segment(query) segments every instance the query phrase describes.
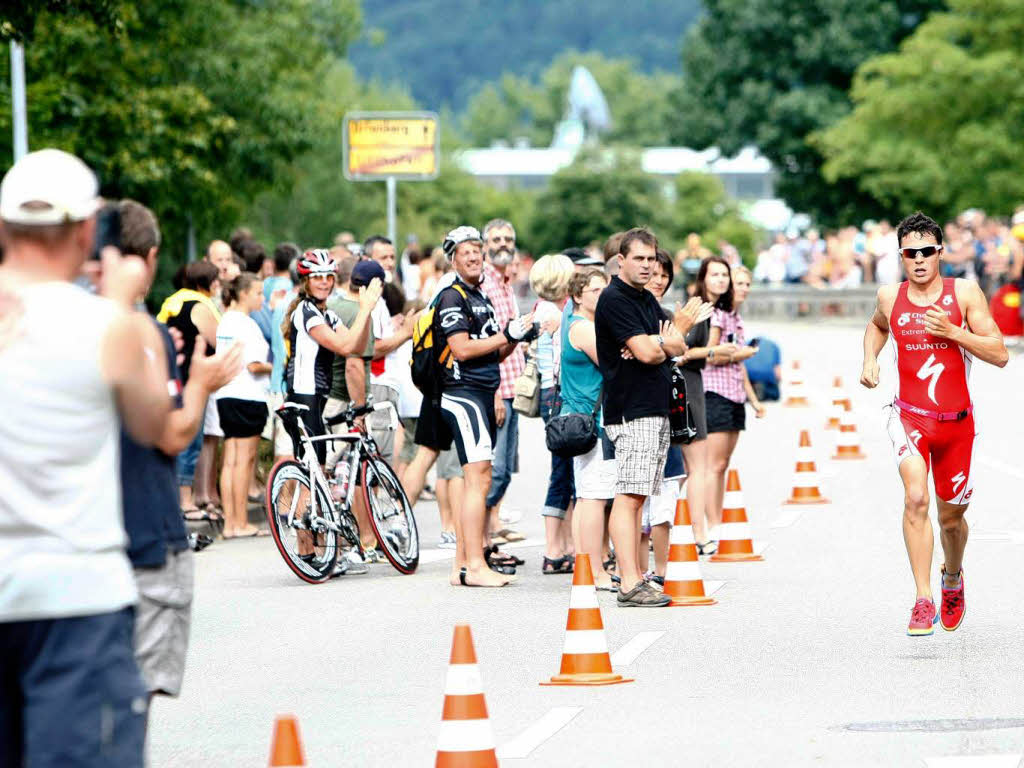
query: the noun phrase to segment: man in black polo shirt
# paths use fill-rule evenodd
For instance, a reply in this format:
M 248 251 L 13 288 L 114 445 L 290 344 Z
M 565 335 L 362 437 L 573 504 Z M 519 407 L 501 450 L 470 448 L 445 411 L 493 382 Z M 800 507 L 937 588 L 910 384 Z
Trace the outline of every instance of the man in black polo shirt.
M 637 560 L 643 501 L 660 488 L 669 441 L 668 413 L 671 388 L 671 358 L 682 355 L 686 348 L 680 329 L 669 320 L 653 294 L 644 289 L 656 258 L 657 240 L 649 230 L 636 228 L 624 233 L 618 253 L 619 271 L 600 296 L 595 313 L 596 344 L 603 381 L 603 417 L 606 433 L 614 445 L 617 468 L 616 494 L 609 521 L 609 531 L 615 550 L 620 580 L 618 604 L 623 607 L 663 607 L 672 601 L 642 579 L 643 569 Z
M 189 631 L 192 594 L 192 559 L 178 495 L 175 456 L 190 444 L 202 425 L 208 396 L 233 379 L 243 365 L 241 345 L 206 357 L 201 335 L 196 340 L 196 354 L 192 356 L 188 382 L 182 390 L 174 345 L 165 326 L 154 321 L 147 347 L 151 363 L 165 373 L 172 405 L 162 434 L 153 447 L 141 446 L 122 430 L 121 447 L 121 481 L 125 528 L 129 538 L 128 551 L 139 593 L 139 602 L 136 608 L 134 641 L 135 657 L 150 697 L 155 694 L 178 695 L 181 685 Z M 156 219 L 148 208 L 130 199 L 118 203 L 121 225 L 120 237 L 123 254 L 142 257 L 147 269 L 150 284 L 156 273 L 160 234 Z
M 444 240 L 443 248 L 456 273 L 455 281 L 438 295 L 435 314 L 435 338 L 444 340 L 440 350 L 441 378 L 440 417 L 444 426 L 439 447 L 446 448 L 453 439 L 465 475 L 465 489 L 462 510 L 455 510 L 457 547 L 451 582 L 457 585 L 494 587 L 507 585 L 511 579 L 490 569 L 484 556 L 486 511 L 485 500 L 490 485 L 496 428 L 494 400 L 500 382 L 499 361 L 510 355 L 518 343 L 530 341 L 538 335 L 530 314 L 511 320 L 503 331 L 497 323 L 493 305 L 480 288 L 483 277 L 482 239 L 476 228 L 464 226 L 451 231 Z

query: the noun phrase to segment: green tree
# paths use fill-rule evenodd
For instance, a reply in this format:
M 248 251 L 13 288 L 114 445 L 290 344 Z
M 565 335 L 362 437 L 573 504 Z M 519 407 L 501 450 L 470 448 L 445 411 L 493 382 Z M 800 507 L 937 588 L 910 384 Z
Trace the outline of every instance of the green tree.
M 596 241 L 602 241 L 615 232 L 637 226 L 648 225 L 657 230 L 658 223 L 663 220 L 664 202 L 658 179 L 640 170 L 636 157 L 627 153 L 601 151 L 580 154 L 573 164 L 557 172 L 538 196 L 530 233 L 530 242 L 535 253 L 559 252 L 570 246 L 583 246 Z
M 26 47 L 30 144 L 34 147 L 57 146 L 78 154 L 98 172 L 105 196 L 133 196 L 155 209 L 165 233 L 166 252 L 180 259 L 184 252 L 184 233 L 190 216 L 201 240 L 224 233 L 252 198 L 288 174 L 289 165 L 320 136 L 339 127 L 325 123 L 323 83 L 359 27 L 359 9 L 355 0 L 283 0 L 274 4 L 240 3 L 229 0 L 155 0 L 145 3 L 119 6 L 119 23 L 113 31 L 86 19 L 44 12 L 38 18 L 32 43 Z M 10 157 L 10 97 L 6 57 L 0 57 L 0 151 Z
M 720 241 L 727 241 L 738 249 L 745 262 L 752 265 L 755 247 L 759 236 L 756 228 L 743 218 L 736 202 L 729 197 L 722 182 L 711 174 L 700 172 L 685 172 L 676 177 L 674 184 L 674 199 L 665 216 L 663 231 L 667 242 L 682 244 L 690 233 L 697 233 L 708 247 L 714 250 Z
M 601 87 L 612 115 L 612 129 L 601 138 L 604 143 L 638 146 L 662 146 L 668 143 L 673 116 L 668 96 L 679 78 L 664 72 L 642 73 L 632 59 L 610 59 L 601 54 L 567 51 L 556 58 L 544 72 L 536 84 L 520 77 L 505 74 L 497 84 L 487 84 L 470 99 L 462 120 L 462 133 L 477 146 L 487 146 L 496 139 L 514 139 L 524 135 L 536 146 L 550 145 L 557 124 L 566 114 L 568 93 L 573 69 L 579 65 L 586 66 Z
M 806 137 L 844 116 L 849 110 L 848 90 L 856 67 L 874 55 L 891 51 L 934 9 L 945 6 L 942 0 L 705 0 L 703 17 L 688 32 L 682 50 L 684 77 L 673 98 L 678 118 L 672 125 L 672 136 L 677 144 L 698 147 L 717 145 L 728 155 L 748 144 L 756 145 L 774 164 L 779 172 L 778 192 L 791 206 L 830 223 L 854 220 L 879 210 L 878 201 L 854 184 L 840 180 L 829 184 L 821 175 L 822 156 Z
M 119 8 L 120 0 L 19 0 L 12 3 L 5 3 L 0 12 L 0 41 L 14 40 L 25 41 L 33 37 L 37 20 L 44 14 L 54 16 L 83 17 L 90 19 L 102 27 L 110 29 L 116 28 L 120 22 Z
M 1024 178 L 1019 163 L 1024 154 L 1024 59 L 1021 55 L 1021 41 L 1024 36 L 1024 5 L 1014 0 L 950 0 L 950 11 L 933 15 L 894 53 L 873 58 L 859 68 L 852 91 L 854 112 L 820 134 L 816 140 L 827 159 L 824 169 L 826 179 L 855 184 L 857 188 L 901 213 L 923 208 L 935 217 L 948 218 L 971 206 L 1005 213 L 1024 200 Z

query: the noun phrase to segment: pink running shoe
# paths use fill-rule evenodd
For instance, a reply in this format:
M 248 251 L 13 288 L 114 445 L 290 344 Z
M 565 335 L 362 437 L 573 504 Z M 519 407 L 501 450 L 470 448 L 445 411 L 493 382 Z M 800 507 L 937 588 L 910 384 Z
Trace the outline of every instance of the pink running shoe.
M 932 635 L 934 632 L 934 625 L 938 620 L 938 616 L 934 602 L 926 598 L 920 598 L 916 602 L 912 611 L 911 619 L 907 631 L 908 636 L 921 636 Z
M 960 584 L 958 588 L 948 590 L 945 586 L 945 569 L 943 566 L 942 571 L 943 578 L 941 591 L 942 595 L 940 616 L 942 628 L 947 631 L 954 631 L 959 627 L 963 620 L 966 608 L 965 599 L 964 579 L 962 569 L 960 573 Z

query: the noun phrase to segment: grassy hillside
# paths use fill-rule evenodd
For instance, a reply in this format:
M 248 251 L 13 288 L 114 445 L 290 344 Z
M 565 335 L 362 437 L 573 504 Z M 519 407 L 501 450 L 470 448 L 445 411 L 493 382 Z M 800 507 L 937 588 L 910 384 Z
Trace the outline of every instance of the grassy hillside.
M 643 71 L 678 70 L 682 34 L 695 19 L 700 9 L 699 0 L 651 0 L 630 5 L 619 0 L 384 0 L 364 0 L 364 33 L 350 49 L 350 58 L 361 77 L 386 83 L 401 82 L 424 108 L 438 109 L 446 105 L 460 111 L 467 101 L 483 84 L 497 80 L 504 72 L 535 78 L 565 49 L 600 52 L 609 57 L 631 57 Z

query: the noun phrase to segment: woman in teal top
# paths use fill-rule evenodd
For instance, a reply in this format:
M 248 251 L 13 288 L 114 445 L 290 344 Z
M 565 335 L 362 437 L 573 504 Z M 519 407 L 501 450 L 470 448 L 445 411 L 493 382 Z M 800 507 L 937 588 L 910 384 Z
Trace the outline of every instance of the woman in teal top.
M 591 413 L 601 392 L 602 378 L 597 362 L 594 313 L 599 295 L 607 285 L 607 279 L 602 270 L 591 268 L 575 273 L 568 287 L 574 309 L 561 329 L 561 413 Z M 613 498 L 616 478 L 615 459 L 605 457 L 606 440 L 601 439 L 589 453 L 573 458 L 574 481 L 576 500 L 574 515 L 574 535 L 576 552 L 589 554 L 596 587 L 609 591 L 613 588 L 610 576 L 599 565 L 602 561 L 606 501 Z

